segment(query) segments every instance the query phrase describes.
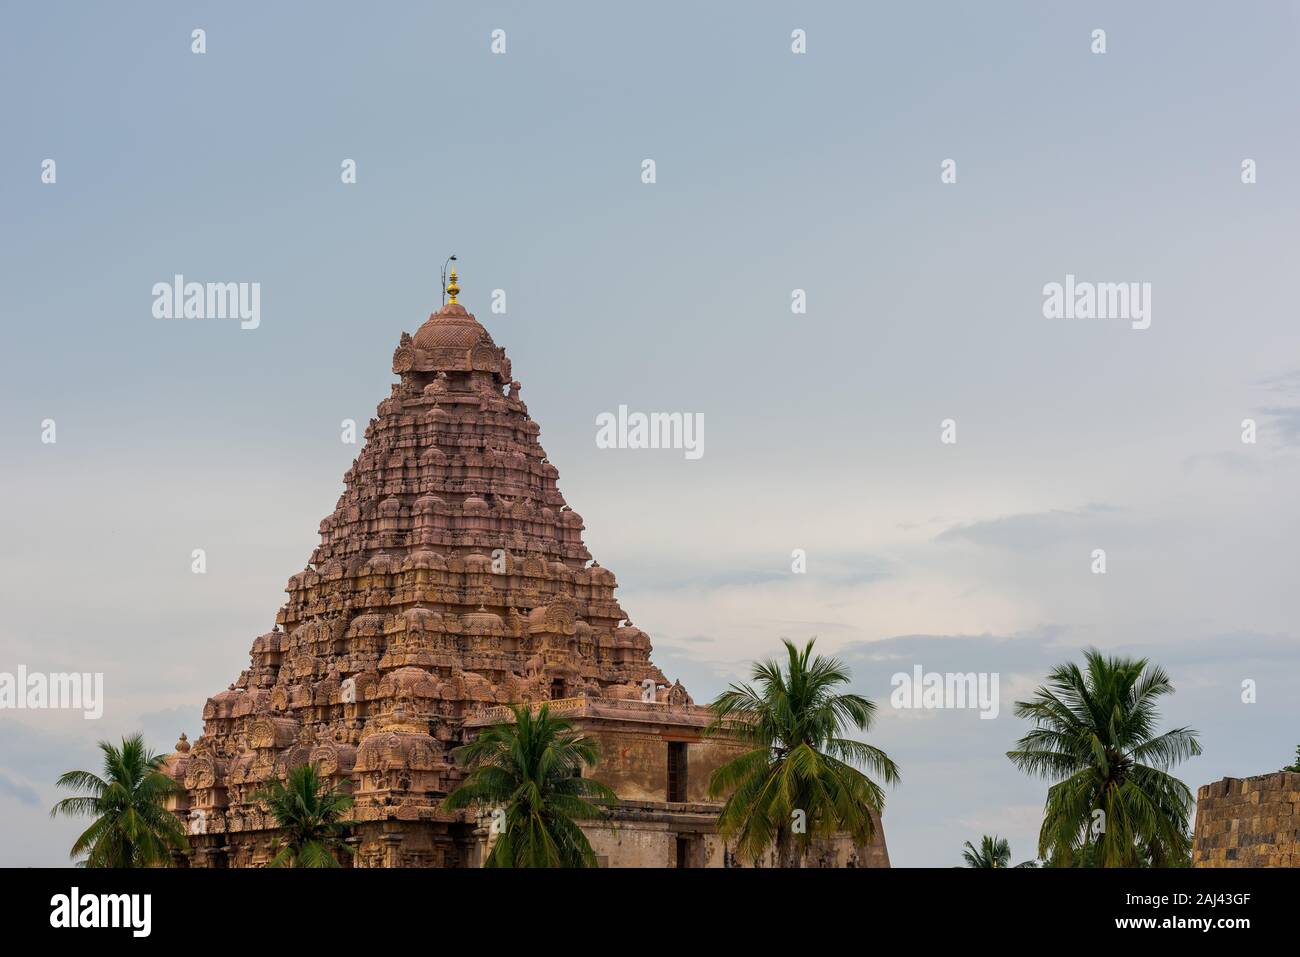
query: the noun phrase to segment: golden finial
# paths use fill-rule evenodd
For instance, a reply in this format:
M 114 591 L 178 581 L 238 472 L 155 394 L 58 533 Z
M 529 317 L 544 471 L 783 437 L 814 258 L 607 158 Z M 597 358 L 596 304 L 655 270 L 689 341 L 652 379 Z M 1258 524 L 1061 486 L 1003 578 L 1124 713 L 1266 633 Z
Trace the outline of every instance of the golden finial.
M 448 304 L 457 304 L 457 296 L 460 290 L 457 280 L 457 274 L 455 266 L 451 267 L 449 282 L 445 290 L 449 296 Z

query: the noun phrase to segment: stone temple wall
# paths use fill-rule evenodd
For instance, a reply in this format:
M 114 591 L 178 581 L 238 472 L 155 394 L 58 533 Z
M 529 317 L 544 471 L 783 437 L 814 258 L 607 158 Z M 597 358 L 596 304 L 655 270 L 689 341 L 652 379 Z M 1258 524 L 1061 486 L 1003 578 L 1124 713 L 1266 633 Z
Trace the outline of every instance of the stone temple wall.
M 1193 867 L 1300 867 L 1300 773 L 1278 772 L 1244 779 L 1227 778 L 1199 788 L 1193 846 Z

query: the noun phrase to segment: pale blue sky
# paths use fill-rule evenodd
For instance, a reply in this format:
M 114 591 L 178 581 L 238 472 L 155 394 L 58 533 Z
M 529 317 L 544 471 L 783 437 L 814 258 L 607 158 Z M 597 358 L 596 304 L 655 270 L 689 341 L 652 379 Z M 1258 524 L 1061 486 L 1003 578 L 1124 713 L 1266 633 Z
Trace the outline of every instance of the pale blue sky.
M 450 251 L 461 256 L 463 300 L 507 349 L 568 501 L 586 518 L 588 547 L 619 576 L 623 606 L 655 639 L 657 662 L 705 701 L 786 636 L 842 652 L 884 713 L 873 738 L 904 767 L 884 819 L 896 865 L 955 865 L 963 841 L 997 829 L 1028 858 L 1046 785 L 1018 775 L 1002 755 L 1022 731 L 1008 702 L 1086 644 L 1158 657 L 1179 685 L 1169 717 L 1202 730 L 1207 752 L 1179 772 L 1190 785 L 1279 768 L 1298 740 L 1295 555 L 1300 407 L 1295 294 L 1300 14 L 1295 3 L 697 4 L 140 4 L 103 6 L 6 2 L 0 34 L 0 277 L 5 293 L 0 373 L 0 577 L 6 584 L 0 668 L 104 670 L 109 704 L 100 723 L 54 714 L 0 715 L 0 863 L 62 863 L 74 826 L 45 819 L 58 772 L 90 761 L 93 739 L 143 727 L 163 749 L 246 664 L 251 638 L 271 626 L 285 580 L 304 565 L 356 449 L 338 442 L 340 419 L 367 420 L 389 389 L 392 348 L 438 304 L 438 268 Z M 1000 670 L 1003 716 L 888 714 L 889 676 L 917 662 L 932 670 Z M 152 319 L 150 288 L 173 276 L 262 283 L 261 327 Z M 1044 320 L 1040 289 L 1066 276 L 1153 284 L 1153 326 Z M 705 413 L 706 457 L 595 448 L 595 415 L 618 408 Z M 939 421 L 958 419 L 958 445 L 939 445 Z M 1239 423 L 1257 416 L 1260 443 L 1241 445 Z M 809 551 L 808 575 L 789 575 L 791 549 Z M 1108 576 L 1088 573 L 1094 547 L 1108 549 Z M 1259 704 L 1239 703 L 1245 677 L 1260 680 Z M 194 547 L 208 549 L 209 574 L 189 574 Z M 507 290 L 508 315 L 489 314 L 491 289 Z M 807 289 L 808 315 L 790 314 L 791 289 Z M 958 184 L 940 185 L 939 163 L 957 159 Z M 1107 29 L 1109 53 L 1089 53 L 1092 29 Z M 508 54 L 489 54 L 492 29 L 507 30 Z M 40 445 L 43 418 L 58 422 L 58 445 Z M 358 161 L 357 185 L 339 183 L 342 159 Z M 808 31 L 808 54 L 790 54 L 793 28 Z M 58 184 L 40 184 L 43 159 L 58 161 Z M 1239 182 L 1245 157 L 1258 161 L 1259 183 Z M 207 30 L 207 54 L 189 52 L 193 28 Z M 657 160 L 658 183 L 640 183 L 644 158 Z

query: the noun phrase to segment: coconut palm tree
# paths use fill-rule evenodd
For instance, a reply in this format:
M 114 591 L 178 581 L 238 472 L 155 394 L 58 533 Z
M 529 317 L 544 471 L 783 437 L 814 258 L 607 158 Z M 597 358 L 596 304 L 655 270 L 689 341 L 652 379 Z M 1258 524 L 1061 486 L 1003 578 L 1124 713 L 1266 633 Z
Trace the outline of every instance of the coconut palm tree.
M 966 868 L 1009 868 L 1011 855 L 1008 841 L 997 836 L 983 835 L 978 851 L 968 840 L 964 845 L 963 858 Z M 1016 869 L 1037 868 L 1036 862 L 1031 860 L 1015 865 Z
M 838 659 L 812 655 L 815 638 L 801 650 L 783 638 L 787 656 L 785 667 L 776 659 L 754 664 L 751 684 L 733 684 L 712 703 L 715 719 L 706 733 L 741 739 L 749 748 L 711 773 L 708 792 L 715 797 L 726 796 L 718 822 L 723 839 L 735 841 L 738 855 L 755 862 L 775 845 L 780 867 L 799 867 L 814 836 L 846 831 L 858 846 L 868 843 L 875 831 L 873 816 L 883 811 L 883 788 L 860 770 L 863 766 L 889 784 L 900 780 L 898 768 L 882 750 L 845 736 L 847 726 L 866 732 L 874 719 L 875 704 L 861 695 L 841 693 L 836 689 L 849 682 L 849 672 Z
M 989 869 L 1010 867 L 1010 850 L 1008 841 L 996 836 L 982 835 L 981 844 L 978 850 L 968 841 L 964 844 L 963 859 L 967 868 L 985 868 Z
M 279 840 L 275 854 L 268 867 L 336 868 L 341 866 L 338 853 L 353 854 L 355 849 L 344 842 L 343 836 L 352 822 L 344 819 L 345 812 L 352 806 L 353 798 L 345 792 L 332 786 L 320 777 L 314 765 L 306 764 L 294 768 L 289 772 L 287 785 L 278 779 L 272 782 L 271 787 L 255 794 L 255 798 L 266 803 L 273 818 L 284 833 Z
M 599 805 L 618 800 L 612 789 L 582 774 L 584 767 L 595 766 L 598 756 L 595 744 L 575 730 L 570 720 L 550 715 L 549 705 L 543 704 L 535 715 L 527 704 L 512 708 L 514 720 L 485 729 L 475 739 L 452 753 L 469 771 L 465 781 L 445 799 L 445 807 L 454 811 L 476 805 L 492 813 L 494 841 L 484 867 L 596 867 L 596 856 L 577 821 L 598 819 L 604 812 Z
M 89 771 L 75 770 L 61 775 L 56 786 L 86 792 L 57 802 L 51 810 L 51 816 L 87 816 L 96 819 L 74 842 L 69 856 L 82 859 L 77 866 L 96 868 L 118 868 L 170 866 L 172 851 L 186 849 L 185 828 L 177 816 L 163 806 L 166 796 L 179 790 L 178 784 L 160 770 L 166 756 L 148 751 L 140 734 L 122 738 L 120 748 L 104 740 L 97 744 L 104 757 L 102 777 Z
M 1171 866 L 1189 854 L 1188 818 L 1194 803 L 1189 788 L 1167 771 L 1176 763 L 1202 752 L 1195 731 L 1184 727 L 1157 734 L 1159 698 L 1175 691 L 1166 673 L 1143 659 L 1104 656 L 1095 649 L 1086 651 L 1084 670 L 1072 663 L 1055 667 L 1030 702 L 1016 702 L 1015 713 L 1034 722 L 1034 727 L 1007 755 L 1019 769 L 1055 782 L 1048 790 L 1038 856 L 1059 866 L 1094 863 L 1102 867 Z

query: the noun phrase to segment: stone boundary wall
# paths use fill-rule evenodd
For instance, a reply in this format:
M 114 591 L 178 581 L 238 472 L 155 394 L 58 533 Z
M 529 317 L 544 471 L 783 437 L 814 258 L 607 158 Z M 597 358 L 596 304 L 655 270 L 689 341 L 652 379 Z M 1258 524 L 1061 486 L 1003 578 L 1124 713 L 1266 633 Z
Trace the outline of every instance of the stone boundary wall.
M 1244 779 L 1227 778 L 1199 788 L 1193 843 L 1193 867 L 1300 867 L 1300 773 L 1276 772 Z

